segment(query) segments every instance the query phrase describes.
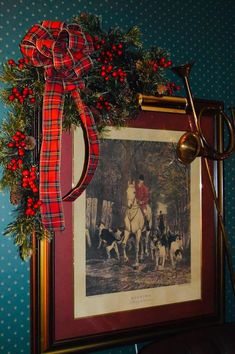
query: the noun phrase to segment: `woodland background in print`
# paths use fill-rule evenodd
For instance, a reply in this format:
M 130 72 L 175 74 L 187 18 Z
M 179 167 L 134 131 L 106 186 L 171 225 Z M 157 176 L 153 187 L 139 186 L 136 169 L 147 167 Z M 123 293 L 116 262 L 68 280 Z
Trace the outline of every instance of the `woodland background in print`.
M 86 196 L 86 296 L 142 289 L 189 283 L 191 278 L 190 256 L 190 243 L 191 239 L 190 224 L 190 168 L 180 165 L 175 157 L 175 147 L 173 143 L 153 141 L 112 139 L 103 139 L 101 143 L 101 156 L 98 169 L 92 183 L 87 187 Z M 127 193 L 128 185 L 133 184 L 141 177 L 149 191 L 150 198 L 148 203 L 151 209 L 151 219 L 149 224 L 143 223 L 139 245 L 137 245 L 136 236 L 131 229 L 125 242 L 125 247 L 128 260 L 124 258 L 124 245 L 125 231 L 127 227 L 124 221 L 133 206 L 127 205 Z M 134 224 L 135 210 L 129 219 L 130 227 L 132 230 Z M 138 263 L 135 262 L 136 252 L 138 246 Z M 140 209 L 137 202 L 134 210 Z

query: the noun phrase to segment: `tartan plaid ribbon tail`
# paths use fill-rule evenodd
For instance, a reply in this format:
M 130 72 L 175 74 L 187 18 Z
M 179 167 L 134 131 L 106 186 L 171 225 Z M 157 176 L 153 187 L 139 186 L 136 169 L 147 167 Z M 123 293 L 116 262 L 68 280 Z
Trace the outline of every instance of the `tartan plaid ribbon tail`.
M 60 184 L 60 173 L 61 151 L 62 120 L 64 101 L 63 83 L 59 80 L 55 81 L 46 81 L 43 99 L 42 122 L 42 140 L 40 156 L 40 182 L 39 186 L 40 200 L 42 201 L 41 210 L 41 217 L 43 225 L 49 230 L 64 230 L 65 224 L 63 211 L 62 198 Z
M 92 114 L 90 110 L 82 101 L 80 95 L 78 91 L 73 91 L 71 94 L 73 98 L 79 112 L 81 120 L 84 133 L 84 137 L 86 142 L 86 150 L 85 163 L 82 175 L 79 181 L 75 187 L 68 193 L 63 197 L 63 201 L 73 201 L 81 195 L 91 181 L 93 177 L 98 164 L 99 156 L 99 146 L 98 135 L 94 119 Z

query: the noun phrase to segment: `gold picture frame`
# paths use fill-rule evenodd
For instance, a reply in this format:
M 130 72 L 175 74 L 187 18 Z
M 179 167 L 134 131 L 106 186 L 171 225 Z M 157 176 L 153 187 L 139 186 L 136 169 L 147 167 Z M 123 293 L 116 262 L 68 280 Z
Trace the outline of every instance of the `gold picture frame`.
M 181 284 L 175 283 L 173 298 L 159 303 L 154 300 L 158 295 L 157 290 L 152 288 L 135 293 L 135 288 L 128 289 L 128 296 L 119 293 L 116 298 L 111 294 L 111 290 L 106 294 L 99 293 L 100 289 L 95 288 L 94 293 L 89 293 L 89 302 L 84 301 L 88 290 L 84 284 L 88 278 L 87 274 L 83 275 L 75 285 L 75 275 L 79 278 L 80 266 L 79 262 L 82 258 L 82 272 L 86 273 L 86 246 L 82 247 L 83 237 L 80 230 L 79 238 L 76 242 L 76 232 L 80 224 L 77 210 L 77 206 L 72 207 L 68 202 L 65 206 L 66 229 L 64 233 L 56 234 L 54 240 L 50 243 L 46 241 L 37 241 L 33 234 L 35 252 L 31 262 L 31 313 L 32 353 L 36 354 L 51 353 L 67 353 L 90 352 L 94 350 L 140 342 L 164 334 L 186 328 L 191 328 L 223 322 L 223 291 L 224 287 L 223 270 L 223 249 L 214 209 L 213 199 L 204 169 L 203 161 L 198 162 L 198 157 L 195 171 L 200 171 L 200 177 L 192 180 L 196 186 L 191 192 L 195 194 L 203 188 L 198 201 L 202 208 L 194 221 L 201 223 L 201 241 L 196 243 L 196 252 L 200 253 L 190 257 L 190 273 L 193 277 L 194 268 L 198 255 L 200 263 L 196 267 L 196 281 L 199 288 L 188 298 L 177 296 L 177 289 Z M 156 132 L 173 136 L 173 141 L 166 141 L 173 146 L 181 133 L 190 128 L 191 113 L 187 109 L 187 103 L 185 99 L 179 100 L 173 113 L 171 99 L 164 98 L 157 111 L 157 104 L 152 102 L 154 110 L 148 105 L 147 111 L 143 106 L 137 119 L 130 122 L 127 127 L 121 128 L 112 139 L 116 141 L 129 139 L 130 132 L 134 132 L 133 144 L 137 141 L 152 140 L 154 148 L 159 142 L 154 137 Z M 76 151 L 77 145 L 73 143 L 72 134 L 65 134 L 63 138 L 63 144 L 66 148 L 66 161 L 70 160 L 66 166 L 62 162 L 62 182 L 64 191 L 68 189 L 76 172 L 74 168 L 77 156 Z M 205 129 L 211 141 L 218 146 L 221 146 L 223 136 L 221 122 L 216 120 L 213 113 L 205 112 Z M 220 205 L 222 205 L 222 190 L 223 186 L 222 161 L 210 164 L 211 171 L 215 182 Z M 107 306 L 107 310 L 103 310 L 107 299 L 116 302 L 118 298 L 122 301 L 129 296 L 133 304 L 114 308 Z M 221 107 L 221 102 L 201 100 L 197 102 L 198 109 L 209 104 L 214 107 Z M 79 287 L 83 281 L 83 298 L 77 297 L 74 288 Z M 76 313 L 76 308 L 84 300 L 82 312 Z M 78 202 L 78 210 L 87 203 L 83 200 Z M 82 209 L 81 221 L 85 225 L 85 214 Z M 74 252 L 79 246 L 82 250 L 83 254 Z M 120 137 L 125 129 L 129 129 L 127 135 Z M 168 299 L 169 295 L 164 288 L 164 297 Z M 134 269 L 135 274 L 138 280 L 138 269 Z M 100 255 L 101 265 L 106 263 Z M 104 297 L 104 302 L 100 302 L 96 299 Z M 145 133 L 148 137 L 151 131 L 153 138 L 146 138 Z M 192 215 L 190 220 L 194 220 L 195 208 Z M 181 112 L 183 103 L 185 111 Z M 105 143 L 109 143 L 107 136 Z

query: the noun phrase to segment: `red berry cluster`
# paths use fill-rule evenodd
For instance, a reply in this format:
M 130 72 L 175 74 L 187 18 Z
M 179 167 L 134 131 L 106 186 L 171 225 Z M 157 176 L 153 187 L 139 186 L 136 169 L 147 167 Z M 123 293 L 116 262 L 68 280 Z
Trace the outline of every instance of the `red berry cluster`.
M 23 162 L 23 160 L 19 158 L 17 159 L 11 159 L 10 163 L 7 164 L 7 169 L 11 171 L 16 171 L 18 169 L 22 168 Z
M 154 72 L 158 71 L 159 66 L 160 67 L 167 68 L 171 66 L 172 65 L 172 61 L 170 60 L 166 60 L 166 58 L 162 57 L 163 58 L 159 58 L 161 59 L 157 61 L 152 60 L 148 61 L 148 65 L 152 68 Z
M 22 167 L 23 162 L 22 158 L 25 154 L 25 148 L 26 144 L 25 140 L 26 136 L 25 134 L 19 131 L 17 131 L 12 138 L 12 141 L 11 141 L 7 144 L 8 148 L 17 149 L 18 151 L 18 158 L 15 158 L 11 159 L 10 163 L 8 163 L 7 168 L 9 170 L 14 171 Z
M 125 71 L 121 68 L 116 67 L 118 66 L 112 65 L 114 61 L 123 55 L 123 43 L 111 43 L 107 42 L 103 37 L 101 40 L 98 36 L 94 37 L 94 46 L 96 50 L 100 51 L 99 55 L 96 60 L 102 64 L 100 75 L 107 81 L 111 78 L 113 78 L 121 83 L 123 83 L 124 82 L 127 75 Z
M 172 65 L 172 61 L 170 60 L 168 60 L 164 57 L 163 57 L 158 61 L 158 65 L 162 67 L 167 68 L 171 66 Z
M 30 103 L 35 103 L 36 101 L 35 97 L 32 95 L 34 94 L 32 89 L 31 89 L 26 86 L 26 87 L 22 88 L 24 89 L 20 91 L 17 87 L 13 87 L 12 89 L 12 93 L 11 94 L 8 98 L 9 101 L 12 102 L 17 99 L 19 103 L 23 104 L 25 100 L 25 99 L 29 98 Z
M 122 42 L 116 44 L 107 42 L 104 38 L 100 38 L 96 36 L 95 36 L 93 40 L 94 42 L 94 47 L 96 51 L 101 50 L 101 51 L 97 59 L 97 61 L 102 63 L 107 64 L 112 61 L 113 61 L 114 57 L 119 57 L 123 55 L 123 43 L 120 43 Z
M 38 188 L 36 184 L 37 176 L 36 171 L 36 167 L 34 166 L 32 166 L 31 169 L 28 170 L 26 169 L 22 171 L 22 186 L 24 189 L 29 188 L 31 189 L 33 193 L 37 193 L 38 192 Z
M 180 91 L 181 87 L 172 82 L 170 82 L 166 84 L 166 90 L 169 95 L 173 95 L 171 94 L 175 91 Z
M 13 67 L 15 66 L 19 67 L 17 68 L 21 70 L 25 67 L 26 60 L 24 58 L 20 58 L 18 61 L 18 65 L 13 59 L 9 59 L 8 62 L 8 64 Z
M 17 148 L 18 150 L 18 155 L 20 156 L 24 156 L 25 152 L 26 141 L 25 143 L 25 141 L 26 135 L 20 131 L 17 131 L 12 137 L 12 141 L 11 141 L 6 145 L 10 148 Z
M 27 200 L 27 207 L 25 211 L 25 215 L 30 216 L 34 216 L 36 214 L 37 210 L 38 209 L 39 209 L 42 203 L 40 200 L 30 197 L 28 197 Z
M 107 44 L 106 43 L 106 41 L 103 37 L 102 39 L 97 36 L 95 36 L 94 38 L 93 36 L 93 41 L 95 50 L 97 50 L 97 51 L 101 49 L 103 45 Z
M 101 73 L 100 75 L 107 81 L 111 78 L 117 79 L 120 83 L 122 83 L 124 82 L 127 75 L 126 72 L 124 72 L 122 68 L 118 68 L 116 69 L 112 66 L 114 65 L 103 65 L 101 69 Z
M 97 103 L 96 104 L 96 108 L 100 110 L 100 111 L 105 110 L 109 111 L 111 108 L 110 103 L 106 100 L 105 100 L 103 96 L 100 96 L 98 99 Z
M 154 72 L 158 71 L 158 67 L 159 67 L 157 63 L 153 61 L 152 60 L 152 64 L 151 62 L 152 66 Z

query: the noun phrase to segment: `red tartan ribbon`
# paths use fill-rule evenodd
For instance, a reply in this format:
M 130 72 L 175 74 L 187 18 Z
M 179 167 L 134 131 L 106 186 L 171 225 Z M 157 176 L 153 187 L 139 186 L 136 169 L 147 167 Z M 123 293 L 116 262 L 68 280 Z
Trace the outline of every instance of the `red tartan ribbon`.
M 61 139 L 63 110 L 65 93 L 70 92 L 79 111 L 84 133 L 84 137 L 88 146 L 84 169 L 79 182 L 71 191 L 66 194 L 63 200 L 68 201 L 73 201 L 83 192 L 91 180 L 94 174 L 98 163 L 99 153 L 99 146 L 96 127 L 92 113 L 89 109 L 82 101 L 79 92 L 80 89 L 84 88 L 84 84 L 81 78 L 82 74 L 91 68 L 92 62 L 89 56 L 93 50 L 93 46 L 91 37 L 83 32 L 78 24 L 73 24 L 67 25 L 63 22 L 43 21 L 42 24 L 37 24 L 32 27 L 22 40 L 20 47 L 22 53 L 26 60 L 32 65 L 36 67 L 44 67 L 45 71 L 45 89 L 43 99 L 42 128 L 42 141 L 40 157 L 40 200 L 42 201 L 41 212 L 42 221 L 46 228 L 53 231 L 64 229 L 64 220 L 60 182 Z

